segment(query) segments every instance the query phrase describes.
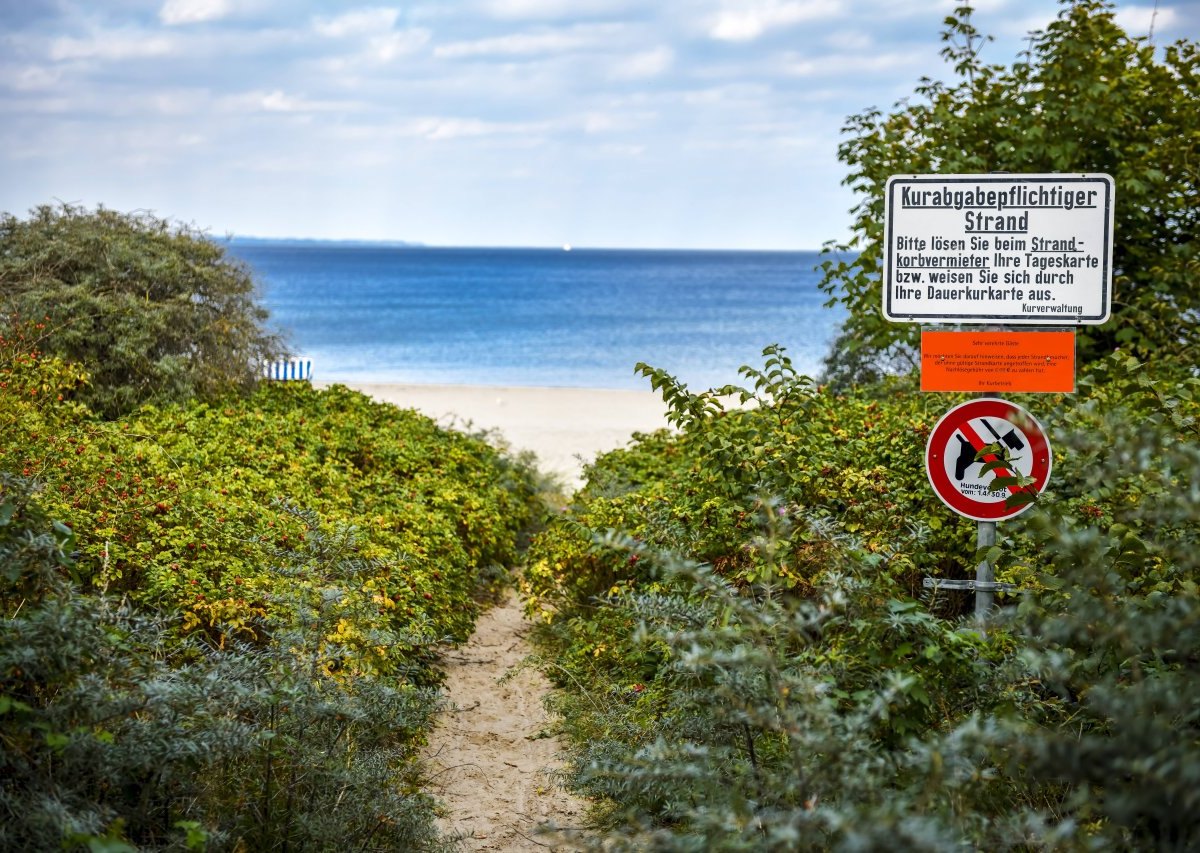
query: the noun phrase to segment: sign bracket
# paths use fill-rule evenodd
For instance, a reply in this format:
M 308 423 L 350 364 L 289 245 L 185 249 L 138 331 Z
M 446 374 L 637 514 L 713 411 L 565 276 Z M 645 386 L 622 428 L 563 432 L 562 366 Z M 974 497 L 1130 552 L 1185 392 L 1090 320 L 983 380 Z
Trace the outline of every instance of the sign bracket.
M 1020 591 L 1018 587 L 1010 583 L 991 581 L 981 581 L 973 579 L 949 579 L 929 577 L 924 577 L 922 584 L 924 588 L 955 590 L 982 592 L 990 594 L 997 592 L 1013 592 Z

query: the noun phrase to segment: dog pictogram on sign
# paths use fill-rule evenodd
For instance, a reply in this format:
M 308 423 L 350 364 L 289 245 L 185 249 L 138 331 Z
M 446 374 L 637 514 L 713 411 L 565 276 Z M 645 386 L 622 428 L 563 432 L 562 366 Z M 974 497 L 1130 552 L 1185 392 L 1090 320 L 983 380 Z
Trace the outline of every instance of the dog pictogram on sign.
M 1013 517 L 1029 507 L 1029 502 L 1009 506 L 1007 498 L 1014 493 L 1031 490 L 1040 493 L 1049 481 L 1052 464 L 1051 448 L 1041 425 L 1024 409 L 1004 399 L 982 398 L 961 404 L 951 409 L 938 421 L 929 437 L 926 454 L 927 472 L 932 487 L 940 499 L 956 513 L 975 520 L 990 521 Z M 1033 483 L 1025 487 L 1011 484 L 998 491 L 990 488 L 997 478 L 1033 478 Z M 999 445 L 1000 453 L 976 457 L 988 445 Z

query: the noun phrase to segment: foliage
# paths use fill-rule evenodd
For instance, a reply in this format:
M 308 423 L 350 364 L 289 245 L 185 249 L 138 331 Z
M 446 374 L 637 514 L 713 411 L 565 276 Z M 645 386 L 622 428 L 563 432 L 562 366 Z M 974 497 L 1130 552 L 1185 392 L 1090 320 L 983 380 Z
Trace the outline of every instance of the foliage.
M 140 613 L 117 597 L 85 595 L 63 573 L 74 541 L 31 500 L 30 482 L 5 475 L 0 493 L 0 553 L 5 571 L 0 590 L 4 622 L 0 640 L 0 849 L 210 849 L 343 849 L 348 843 L 362 850 L 432 849 L 436 837 L 429 818 L 431 802 L 413 789 L 412 743 L 431 718 L 433 693 L 369 677 L 347 684 L 323 674 L 319 639 L 328 631 L 329 609 L 310 619 L 312 606 L 296 594 L 271 622 L 277 640 L 265 648 L 234 645 L 218 651 L 196 637 L 181 641 L 171 636 L 166 617 Z M 345 547 L 352 540 L 315 539 L 306 551 L 321 556 L 320 564 L 296 554 L 295 571 L 319 571 L 324 601 L 351 592 L 357 580 Z
M 1200 600 L 1196 589 L 1200 496 L 1200 384 L 1196 379 L 1197 173 L 1193 163 L 1200 126 L 1197 46 L 1185 41 L 1159 52 L 1117 28 L 1108 3 L 1067 0 L 1057 21 L 1030 38 L 1028 54 L 1009 67 L 983 64 L 969 6 L 947 18 L 945 39 L 957 82 L 922 81 L 915 100 L 851 117 L 840 153 L 860 198 L 851 242 L 828 247 L 823 288 L 850 311 L 822 387 L 797 374 L 780 347 L 765 349 L 763 368 L 742 367 L 744 384 L 694 393 L 660 369 L 637 367 L 667 401 L 676 434 L 658 433 L 598 459 L 574 505 L 533 542 L 525 584 L 574 754 L 566 776 L 575 787 L 598 798 L 605 849 L 1194 849 L 1200 842 L 1196 788 L 1200 770 Z M 917 327 L 881 320 L 878 283 L 884 183 L 893 173 L 1109 172 L 1117 185 L 1114 320 L 1081 333 L 1079 394 L 1032 400 L 1055 448 L 1055 480 L 985 554 L 975 554 L 973 525 L 952 516 L 932 497 L 921 466 L 928 430 L 953 399 L 915 394 L 907 368 L 914 364 Z M 981 623 L 964 617 L 966 597 L 921 595 L 921 577 L 962 578 L 982 556 L 1024 592 Z
M 1080 355 L 1085 361 L 1123 346 L 1138 356 L 1194 362 L 1200 294 L 1194 285 L 1200 272 L 1200 188 L 1194 153 L 1200 146 L 1200 58 L 1195 41 L 1182 41 L 1159 52 L 1143 39 L 1130 38 L 1114 21 L 1111 4 L 1097 0 L 1065 0 L 1057 21 L 1030 36 L 1028 51 L 1009 66 L 986 64 L 981 57 L 984 40 L 971 22 L 971 7 L 962 5 L 946 21 L 944 57 L 954 66 L 954 83 L 922 79 L 914 100 L 903 99 L 888 113 L 873 108 L 848 118 L 838 156 L 850 169 L 844 182 L 859 195 L 851 238 L 846 245 L 828 246 L 822 288 L 850 313 L 827 363 L 827 375 L 842 384 L 871 378 L 880 365 L 896 368 L 912 361 L 919 345 L 917 325 L 885 322 L 880 312 L 879 284 L 885 182 L 894 174 L 965 173 L 1109 173 L 1116 183 L 1113 321 L 1080 331 Z
M 425 417 L 376 403 L 342 387 L 317 392 L 306 384 L 266 385 L 251 396 L 146 408 L 114 421 L 98 420 L 74 397 L 87 372 L 37 349 L 38 323 L 28 320 L 0 331 L 0 473 L 0 574 L 0 849 L 408 850 L 437 848 L 431 800 L 421 793 L 416 753 L 436 707 L 437 649 L 471 633 L 477 588 L 517 559 L 517 542 L 536 509 L 533 472 L 474 437 L 442 430 Z
M 68 519 L 78 533 L 78 574 L 88 587 L 131 596 L 137 602 L 180 611 L 183 630 L 203 632 L 218 646 L 234 639 L 256 643 L 281 585 L 293 585 L 276 570 L 280 552 L 309 540 L 321 527 L 288 511 L 289 504 L 311 509 L 331 528 L 356 527 L 358 555 L 372 570 L 344 604 L 348 617 L 336 625 L 330 641 L 358 652 L 336 664 L 347 672 L 388 672 L 428 658 L 428 652 L 399 643 L 385 647 L 368 640 L 376 629 L 403 633 L 420 624 L 439 638 L 466 639 L 474 619 L 471 597 L 480 571 L 515 562 L 517 534 L 532 520 L 534 498 L 529 471 L 475 438 L 441 430 L 423 415 L 376 403 L 342 387 L 317 392 L 306 384 L 267 384 L 250 398 L 144 410 L 116 422 L 97 421 L 70 399 L 70 388 L 79 382 L 79 368 L 37 354 L 12 331 L 0 346 L 0 466 L 44 483 L 43 503 L 55 517 Z
M 1154 380 L 1129 359 L 1114 359 L 1122 369 L 1077 410 L 1056 439 L 1075 453 L 1080 492 L 1095 499 L 1081 524 L 1054 512 L 1035 517 L 1028 532 L 1034 548 L 1045 555 L 1045 593 L 1023 602 L 1013 618 L 1023 644 L 1012 678 L 1039 683 L 1047 700 L 1040 713 L 1013 721 L 995 746 L 1008 774 L 1039 784 L 1066 787 L 1059 813 L 1035 816 L 1065 836 L 1092 831 L 1110 847 L 1185 851 L 1200 844 L 1197 785 L 1200 775 L 1200 593 L 1200 426 L 1197 379 L 1170 384 Z
M 1117 353 L 1080 380 L 1080 395 L 1039 400 L 1056 454 L 1056 479 L 1028 513 L 1009 523 L 990 558 L 1027 592 L 986 627 L 956 618 L 964 601 L 918 600 L 921 575 L 960 576 L 974 564 L 973 525 L 957 521 L 931 497 L 920 468 L 925 435 L 945 401 L 872 389 L 840 395 L 798 376 L 780 348 L 770 347 L 762 369 L 742 368 L 747 384 L 693 394 L 659 370 L 642 368 L 667 401 L 679 435 L 655 434 L 597 461 L 575 505 L 534 541 L 525 583 L 530 608 L 542 616 L 541 638 L 574 750 L 568 780 L 605 803 L 598 813 L 610 849 L 1006 849 L 1011 847 L 1186 849 L 1198 842 L 1192 806 L 1200 759 L 1196 578 L 1200 496 L 1200 384 Z
M 668 418 L 682 430 L 675 438 L 661 434 L 602 458 L 589 471 L 589 482 L 579 495 L 579 509 L 532 548 L 527 576 L 528 592 L 552 606 L 563 593 L 575 598 L 604 593 L 613 585 L 640 574 L 638 566 L 610 556 L 591 554 L 587 572 L 563 571 L 562 556 L 591 553 L 591 530 L 621 529 L 653 546 L 676 551 L 711 565 L 731 580 L 744 586 L 758 582 L 765 572 L 764 553 L 751 545 L 756 535 L 755 519 L 769 502 L 789 526 L 777 569 L 779 583 L 803 593 L 828 566 L 828 541 L 809 524 L 792 523 L 802 517 L 839 525 L 843 533 L 860 538 L 863 549 L 884 557 L 884 568 L 910 596 L 918 593 L 923 575 L 960 576 L 972 568 L 973 525 L 948 513 L 929 491 L 923 465 L 924 445 L 943 404 L 931 398 L 838 394 L 797 374 L 782 347 L 766 348 L 763 369 L 742 368 L 747 387 L 730 386 L 694 394 L 662 371 L 642 367 L 669 406 Z M 542 545 L 549 545 L 556 558 L 543 557 Z
M 267 312 L 257 302 L 255 284 L 245 266 L 225 256 L 222 248 L 199 231 L 143 213 L 122 214 L 102 208 L 92 211 L 65 204 L 35 208 L 24 221 L 8 213 L 0 217 L 0 316 L 37 320 L 38 347 L 86 369 L 91 382 L 77 389 L 77 397 L 105 417 L 116 417 L 146 402 L 182 401 L 195 396 L 207 399 L 255 385 L 263 363 L 284 353 L 280 338 L 264 329 Z

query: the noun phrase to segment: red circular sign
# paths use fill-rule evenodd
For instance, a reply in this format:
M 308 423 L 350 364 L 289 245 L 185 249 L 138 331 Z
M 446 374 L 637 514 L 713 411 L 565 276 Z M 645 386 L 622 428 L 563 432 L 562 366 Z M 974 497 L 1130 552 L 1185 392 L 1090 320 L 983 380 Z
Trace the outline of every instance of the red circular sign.
M 997 476 L 1031 477 L 1034 483 L 1026 489 L 1041 493 L 1049 480 L 1052 464 L 1052 454 L 1045 432 L 1037 421 L 1024 409 L 1006 400 L 995 398 L 981 398 L 955 406 L 939 419 L 929 437 L 926 453 L 927 474 L 935 493 L 952 511 L 971 519 L 989 521 L 1013 517 L 1029 508 L 1030 502 L 1010 507 L 1006 505 L 1007 496 L 1023 490 L 1020 486 L 1011 485 L 997 492 L 989 488 Z M 976 460 L 979 451 L 991 444 L 998 444 L 1010 454 L 1006 466 L 983 472 L 987 462 L 1005 461 L 993 454 Z

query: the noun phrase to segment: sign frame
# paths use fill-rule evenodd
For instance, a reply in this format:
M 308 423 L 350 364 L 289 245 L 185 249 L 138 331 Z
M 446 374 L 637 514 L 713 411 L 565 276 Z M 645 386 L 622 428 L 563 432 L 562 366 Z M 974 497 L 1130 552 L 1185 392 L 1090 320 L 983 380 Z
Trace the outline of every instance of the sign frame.
M 891 175 L 885 189 L 883 253 L 881 259 L 883 317 L 894 322 L 1013 325 L 1100 325 L 1111 316 L 1113 267 L 1114 179 L 1103 173 L 999 174 Z
M 926 447 L 926 473 L 933 491 L 945 505 L 960 516 L 981 522 L 993 522 L 1015 517 L 1031 507 L 1032 501 L 1010 509 L 1004 501 L 976 501 L 960 490 L 946 472 L 946 456 L 952 439 L 972 420 L 989 418 L 1003 421 L 1019 430 L 1027 441 L 1023 451 L 1029 453 L 1032 460 L 1029 475 L 1034 478 L 1033 489 L 1040 494 L 1049 482 L 1053 467 L 1053 454 L 1044 428 L 1027 410 L 1010 401 L 996 397 L 983 397 L 957 404 L 945 413 L 930 432 Z M 972 430 L 970 434 L 965 434 L 958 440 L 968 442 L 977 449 L 995 442 L 986 441 Z

